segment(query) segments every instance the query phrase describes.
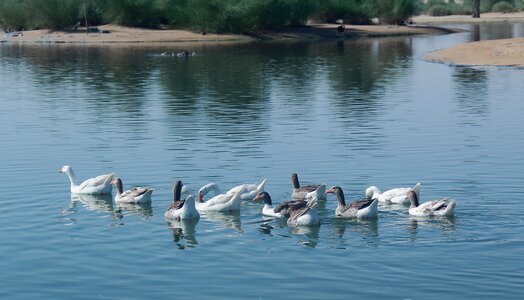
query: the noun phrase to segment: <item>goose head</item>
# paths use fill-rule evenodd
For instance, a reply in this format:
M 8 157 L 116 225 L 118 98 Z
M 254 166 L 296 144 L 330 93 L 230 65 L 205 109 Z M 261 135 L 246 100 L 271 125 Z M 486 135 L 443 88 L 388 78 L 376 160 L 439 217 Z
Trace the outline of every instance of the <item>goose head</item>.
M 121 194 L 123 192 L 123 188 L 122 181 L 120 178 L 116 177 L 110 182 L 111 185 L 115 185 L 117 192 L 117 193 Z
M 272 205 L 272 201 L 271 197 L 268 193 L 264 191 L 265 192 L 260 192 L 254 197 L 252 201 L 255 202 L 257 202 L 261 200 L 265 203 L 263 204 Z
M 415 191 L 411 190 L 407 193 L 406 198 L 408 198 L 409 199 L 411 204 L 410 207 L 411 208 L 415 208 L 419 206 L 419 202 L 418 197 Z
M 367 188 L 365 194 L 367 199 L 371 199 L 376 198 L 375 195 L 379 196 L 378 195 L 382 192 L 375 186 L 371 186 Z
M 334 194 L 337 198 L 338 203 L 345 206 L 345 197 L 342 188 L 338 186 L 334 186 L 326 191 L 326 193 L 330 193 Z
M 67 165 L 65 165 L 59 169 L 58 172 L 61 173 L 69 173 L 71 171 L 71 167 Z

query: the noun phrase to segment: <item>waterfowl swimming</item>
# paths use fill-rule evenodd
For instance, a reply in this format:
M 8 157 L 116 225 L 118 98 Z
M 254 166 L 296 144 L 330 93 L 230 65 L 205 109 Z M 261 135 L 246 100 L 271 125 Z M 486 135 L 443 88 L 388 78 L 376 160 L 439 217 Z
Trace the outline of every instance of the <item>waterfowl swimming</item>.
M 179 180 L 177 180 L 173 188 L 173 202 L 168 208 L 165 213 L 165 218 L 174 219 L 180 221 L 180 220 L 193 219 L 199 218 L 200 215 L 197 209 L 196 209 L 194 196 L 192 195 L 187 196 L 184 200 L 181 200 L 182 188 L 182 182 Z
M 151 201 L 151 194 L 153 193 L 153 189 L 140 187 L 135 187 L 132 189 L 123 192 L 123 186 L 121 178 L 116 177 L 109 183 L 115 185 L 116 189 L 116 194 L 114 198 L 115 202 L 132 203 L 145 203 Z
M 326 186 L 325 184 L 315 185 L 300 186 L 297 173 L 293 173 L 291 179 L 293 187 L 292 196 L 293 199 L 302 199 L 311 198 L 315 197 L 320 200 L 326 200 L 326 194 L 325 190 Z
M 318 200 L 315 196 L 307 201 L 307 205 L 305 207 L 295 208 L 291 209 L 290 213 L 290 217 L 288 218 L 287 223 L 290 226 L 308 226 L 317 225 L 321 222 L 319 216 L 317 212 Z
M 242 184 L 234 187 L 229 190 L 224 194 L 226 194 L 231 196 L 235 194 L 239 191 L 241 192 L 241 200 L 250 200 L 254 197 L 260 192 L 264 191 L 265 186 L 266 182 L 266 178 L 258 184 L 257 183 L 253 184 Z M 221 194 L 220 189 L 216 183 L 212 182 L 201 187 L 198 194 L 200 199 L 202 198 L 212 191 L 215 196 Z
M 190 52 L 186 50 L 182 50 L 181 52 L 176 53 L 177 58 L 178 57 L 182 57 L 195 56 L 196 54 L 195 50 L 194 52 L 193 50 L 190 54 Z
M 70 187 L 71 193 L 78 194 L 111 194 L 112 188 L 110 183 L 113 178 L 114 174 L 113 173 L 99 176 L 92 178 L 86 180 L 79 185 L 77 181 L 76 175 L 71 167 L 66 165 L 61 168 L 58 172 L 67 174 L 71 183 Z
M 382 193 L 376 186 L 371 186 L 366 189 L 366 197 L 369 199 L 378 199 L 382 203 L 406 204 L 409 204 L 409 201 L 406 196 L 409 191 L 414 191 L 418 196 L 420 188 L 420 183 L 418 183 L 412 188 L 394 188 L 386 191 Z
M 415 216 L 453 216 L 456 203 L 455 201 L 447 198 L 425 202 L 426 203 L 419 204 L 418 195 L 414 191 L 408 191 L 407 196 L 411 204 L 409 210 L 409 214 Z
M 327 190 L 327 193 L 333 193 L 337 197 L 338 205 L 335 211 L 336 216 L 340 217 L 349 218 L 373 218 L 378 216 L 378 199 L 371 199 L 358 200 L 346 205 L 345 201 L 345 197 L 342 188 L 338 186 L 335 186 Z
M 263 192 L 259 192 L 256 196 L 252 201 L 255 202 L 262 200 L 264 204 L 262 211 L 262 215 L 280 218 L 289 218 L 291 215 L 291 211 L 308 206 L 306 200 L 294 200 L 283 202 L 273 207 L 272 200 L 271 196 L 267 192 Z
M 241 199 L 242 189 L 238 189 L 235 194 L 230 194 L 226 193 L 217 195 L 210 199 L 204 202 L 203 197 L 209 190 L 209 188 L 216 185 L 208 184 L 200 189 L 198 193 L 198 198 L 196 204 L 196 209 L 200 211 L 231 211 L 240 210 Z
M 240 190 L 241 192 L 241 199 L 244 200 L 250 200 L 254 198 L 258 193 L 263 192 L 265 187 L 266 182 L 266 178 L 264 180 L 257 184 L 258 183 L 252 184 L 245 184 L 239 185 L 230 189 L 227 193 L 228 194 L 234 194 L 238 191 Z

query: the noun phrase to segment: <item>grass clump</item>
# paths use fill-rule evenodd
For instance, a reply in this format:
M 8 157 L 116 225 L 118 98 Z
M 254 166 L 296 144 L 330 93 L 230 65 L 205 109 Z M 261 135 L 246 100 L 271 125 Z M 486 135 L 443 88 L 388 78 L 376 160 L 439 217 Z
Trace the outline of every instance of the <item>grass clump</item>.
M 450 9 L 446 6 L 440 4 L 436 4 L 436 5 L 431 6 L 427 12 L 429 16 L 444 16 L 451 15 L 452 13 L 451 9 Z
M 516 11 L 515 7 L 512 4 L 505 1 L 501 1 L 503 2 L 499 2 L 493 5 L 492 10 L 492 12 L 511 13 Z
M 14 30 L 20 30 L 28 28 L 28 16 L 26 3 L 25 1 L 11 0 L 2 0 L 0 3 L 0 26 L 5 30 L 13 31 Z

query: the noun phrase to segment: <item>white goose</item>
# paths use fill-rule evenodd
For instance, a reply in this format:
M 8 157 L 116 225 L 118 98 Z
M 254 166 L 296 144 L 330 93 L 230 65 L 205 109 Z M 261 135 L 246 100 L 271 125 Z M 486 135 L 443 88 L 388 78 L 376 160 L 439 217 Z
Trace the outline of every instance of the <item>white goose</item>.
M 417 194 L 413 191 L 409 191 L 407 196 L 410 201 L 411 205 L 409 209 L 409 214 L 415 216 L 454 216 L 454 209 L 456 205 L 455 201 L 447 198 L 425 202 L 426 203 L 419 204 Z
M 71 167 L 66 165 L 61 168 L 58 172 L 67 174 L 71 183 L 70 187 L 71 193 L 76 194 L 111 194 L 112 188 L 110 183 L 113 178 L 114 174 L 113 173 L 99 176 L 92 178 L 86 180 L 79 185 L 77 181 L 76 175 Z
M 418 196 L 420 188 L 420 183 L 418 183 L 412 188 L 394 188 L 386 191 L 382 193 L 376 186 L 371 186 L 366 189 L 366 197 L 369 199 L 378 199 L 378 201 L 382 203 L 405 204 L 409 204 L 409 201 L 406 196 L 409 191 L 414 191 Z
M 253 184 L 242 184 L 234 187 L 227 191 L 226 194 L 231 196 L 235 194 L 239 191 L 241 192 L 241 200 L 250 200 L 254 197 L 260 192 L 264 191 L 265 186 L 266 182 L 265 178 L 262 182 Z M 216 183 L 212 182 L 207 184 L 200 188 L 199 193 L 199 199 L 201 195 L 203 197 L 213 190 L 215 196 L 221 194 L 220 189 Z
M 274 217 L 279 218 L 289 218 L 292 211 L 301 208 L 306 207 L 308 203 L 306 200 L 294 200 L 283 202 L 273 207 L 272 199 L 268 192 L 259 192 L 256 196 L 252 201 L 257 202 L 261 200 L 265 203 L 262 210 L 262 214 L 266 216 Z
M 227 193 L 223 194 L 219 194 L 208 200 L 204 202 L 203 197 L 206 193 L 216 185 L 208 184 L 203 187 L 199 190 L 198 197 L 196 204 L 196 209 L 199 211 L 222 211 L 220 212 L 229 211 L 235 211 L 240 210 L 242 189 L 237 190 L 236 194 L 229 194 Z
M 151 202 L 151 196 L 153 192 L 153 189 L 140 187 L 135 187 L 132 189 L 123 192 L 123 186 L 121 178 L 116 177 L 109 183 L 115 185 L 116 189 L 116 194 L 114 198 L 115 202 L 128 203 L 144 203 Z
M 326 185 L 325 184 L 315 185 L 300 186 L 297 173 L 293 173 L 291 179 L 293 187 L 292 195 L 292 199 L 304 199 L 316 197 L 319 200 L 326 200 L 327 198 L 325 189 Z
M 194 196 L 192 195 L 187 196 L 185 200 L 181 200 L 182 189 L 182 182 L 179 180 L 177 180 L 173 188 L 173 202 L 166 211 L 164 217 L 170 219 L 174 219 L 178 221 L 183 220 L 196 219 L 200 217 L 200 215 L 196 208 L 195 203 Z

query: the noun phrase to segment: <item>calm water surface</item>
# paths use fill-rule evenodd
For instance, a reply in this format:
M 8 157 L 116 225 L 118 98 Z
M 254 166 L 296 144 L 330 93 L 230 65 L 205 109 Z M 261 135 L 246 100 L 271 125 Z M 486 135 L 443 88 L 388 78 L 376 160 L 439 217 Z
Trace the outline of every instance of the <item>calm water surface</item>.
M 186 59 L 159 56 L 162 51 L 180 50 L 181 45 L 151 48 L 0 45 L 1 148 L 0 153 L 2 199 L 0 225 L 0 299 L 154 299 L 158 298 L 327 299 L 370 298 L 412 299 L 521 298 L 524 285 L 523 171 L 524 167 L 524 69 L 488 67 L 466 68 L 424 62 L 424 54 L 468 41 L 524 36 L 524 24 L 504 23 L 458 26 L 470 31 L 451 35 L 369 39 L 312 43 L 274 43 L 246 45 L 192 46 L 200 55 Z M 260 205 L 245 201 L 239 214 L 204 214 L 198 222 L 168 224 L 162 214 L 170 202 L 173 181 L 178 178 L 195 189 L 212 180 L 224 188 L 268 178 L 267 188 L 276 203 L 289 198 L 291 172 L 297 172 L 305 183 L 322 182 L 343 187 L 348 199 L 359 199 L 368 185 L 376 185 L 383 189 L 422 182 L 421 201 L 442 197 L 457 199 L 456 217 L 449 219 L 416 219 L 408 216 L 406 207 L 380 207 L 379 219 L 366 221 L 335 219 L 336 202 L 332 196 L 320 208 L 321 226 L 309 228 L 290 228 L 282 221 L 263 219 Z M 71 197 L 67 177 L 56 170 L 69 163 L 81 179 L 113 171 L 123 179 L 125 187 L 143 185 L 155 187 L 151 206 L 118 206 L 108 197 Z

